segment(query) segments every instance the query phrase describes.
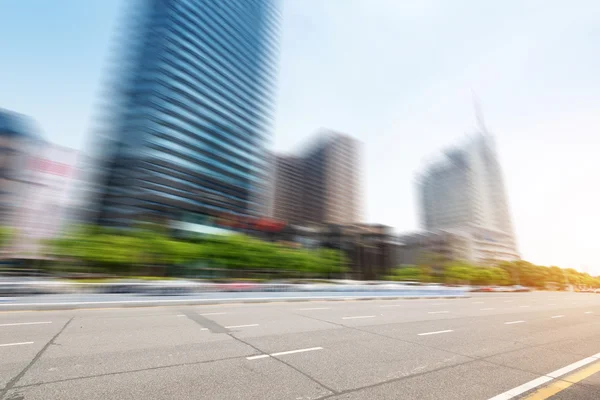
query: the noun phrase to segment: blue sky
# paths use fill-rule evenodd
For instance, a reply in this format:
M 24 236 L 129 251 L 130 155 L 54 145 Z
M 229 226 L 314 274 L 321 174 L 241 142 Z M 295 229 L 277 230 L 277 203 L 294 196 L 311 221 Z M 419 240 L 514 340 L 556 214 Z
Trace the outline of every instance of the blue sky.
M 364 216 L 367 221 L 386 223 L 401 231 L 418 228 L 413 176 L 441 149 L 461 140 L 475 128 L 471 94 L 473 89 L 481 100 L 488 128 L 495 134 L 505 174 L 519 245 L 524 257 L 536 263 L 570 266 L 600 274 L 596 235 L 600 220 L 600 188 L 600 161 L 596 155 L 600 128 L 600 1 L 519 0 L 491 1 L 473 0 L 282 0 L 283 15 L 277 117 L 272 147 L 278 150 L 292 151 L 322 126 L 351 134 L 363 142 L 363 168 Z M 48 139 L 64 146 L 84 148 L 100 93 L 125 0 L 0 0 L 0 106 L 33 116 Z

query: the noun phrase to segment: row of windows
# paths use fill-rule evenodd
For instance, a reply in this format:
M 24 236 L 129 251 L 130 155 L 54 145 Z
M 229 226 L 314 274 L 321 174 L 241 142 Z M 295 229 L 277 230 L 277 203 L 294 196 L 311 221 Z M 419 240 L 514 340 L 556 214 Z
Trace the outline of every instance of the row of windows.
M 212 8 L 213 12 L 211 13 L 210 17 L 204 20 L 205 24 L 217 35 L 207 35 L 222 39 L 228 43 L 222 48 L 233 49 L 230 53 L 236 57 L 244 55 L 247 61 L 256 69 L 262 69 L 261 73 L 269 75 L 271 79 L 275 79 L 275 73 L 274 68 L 268 68 L 268 66 L 274 66 L 278 62 L 272 57 L 264 57 L 270 62 L 266 67 L 261 63 L 262 59 L 258 55 L 265 45 L 272 49 L 276 44 L 276 42 L 270 42 L 266 36 L 260 32 L 260 28 L 265 25 L 260 18 L 253 17 L 252 13 L 245 13 L 243 20 L 238 20 L 236 25 L 227 22 L 231 18 L 222 18 L 221 14 Z M 187 10 L 182 10 L 184 15 L 190 14 L 195 15 L 197 20 L 203 20 L 202 16 L 207 14 L 206 12 L 211 9 L 210 3 L 203 5 L 201 10 L 196 4 L 195 10 L 190 7 L 189 1 L 179 4 Z M 232 31 L 241 32 L 237 28 L 246 28 L 250 35 L 233 35 Z M 229 41 L 229 36 L 233 39 Z M 248 46 L 243 46 L 245 42 Z
M 196 159 L 212 166 L 218 169 L 229 172 L 231 174 L 243 179 L 252 179 L 248 168 L 235 168 L 221 161 L 218 161 L 213 158 L 206 156 L 191 148 L 174 141 L 159 137 L 153 136 L 149 138 L 149 142 L 171 150 L 188 157 L 192 159 Z
M 216 207 L 239 212 L 244 212 L 245 209 L 243 205 L 237 204 L 234 202 L 230 202 L 225 199 L 213 199 L 207 198 L 200 193 L 196 194 L 192 192 L 179 189 L 173 187 L 150 181 L 146 181 L 141 190 L 150 190 L 162 193 L 171 196 L 175 196 L 175 198 L 181 198 L 195 203 L 199 205 L 206 206 Z
M 153 170 L 146 170 L 147 180 L 149 180 L 153 177 L 167 181 L 181 184 L 185 187 L 189 186 L 190 190 L 199 189 L 206 192 L 226 198 L 234 202 L 247 204 L 248 203 L 247 199 L 229 194 L 227 189 L 221 190 L 216 190 L 212 188 L 217 185 L 212 184 L 208 185 L 198 183 L 198 179 L 189 177 L 189 180 L 176 177 L 170 174 Z
M 219 125 L 224 126 L 225 129 L 213 129 L 224 139 L 234 144 L 237 149 L 236 153 L 243 155 L 254 152 L 256 148 L 246 141 L 236 138 L 234 139 L 230 133 L 231 128 L 226 122 L 219 124 L 202 115 L 195 114 L 187 110 L 179 103 L 175 104 L 176 100 L 169 97 L 164 97 L 160 103 L 153 102 L 155 108 L 161 110 L 161 114 L 150 117 L 156 119 L 172 124 L 175 127 L 181 127 L 193 132 L 199 132 L 198 128 L 206 125 L 215 127 Z M 201 132 L 206 138 L 212 135 Z
M 223 15 L 223 22 L 236 22 L 237 24 L 229 24 L 233 29 L 240 28 L 249 28 L 244 31 L 250 33 L 254 32 L 256 27 L 243 23 L 246 19 L 248 15 L 257 16 L 260 26 L 264 31 L 265 40 L 273 46 L 277 45 L 278 39 L 279 22 L 281 18 L 278 8 L 274 5 L 272 0 L 261 0 L 257 1 L 251 0 L 241 0 L 236 2 L 228 2 L 224 3 L 212 2 L 216 9 L 222 10 L 228 15 Z
M 228 155 L 232 159 L 238 159 L 242 162 L 260 164 L 260 158 L 252 151 L 246 150 L 234 145 L 225 137 L 224 130 L 212 125 L 201 122 L 193 123 L 186 118 L 180 118 L 173 122 L 172 119 L 165 118 L 166 114 L 152 115 L 145 124 L 146 127 L 157 134 L 162 134 L 182 140 L 191 140 L 195 143 L 208 145 L 211 151 L 217 151 L 225 157 Z
M 182 100 L 184 104 L 189 104 L 190 100 L 198 105 L 202 106 L 202 110 L 212 111 L 212 115 L 217 115 L 224 118 L 228 121 L 235 122 L 243 131 L 252 133 L 253 136 L 261 136 L 266 128 L 266 124 L 240 117 L 240 114 L 232 110 L 215 101 L 205 93 L 210 93 L 204 88 L 200 88 L 190 82 L 184 74 L 171 67 L 167 67 L 170 71 L 166 73 L 161 73 L 159 80 L 162 86 L 155 88 L 165 95 L 176 96 Z
M 208 145 L 203 141 L 197 139 L 195 140 L 189 137 L 182 138 L 178 136 L 184 136 L 186 135 L 180 135 L 176 136 L 162 133 L 149 137 L 148 142 L 165 141 L 177 143 L 180 146 L 185 146 L 187 152 L 202 154 L 212 157 L 218 162 L 231 164 L 234 167 L 244 172 L 249 172 L 258 174 L 262 172 L 258 167 L 238 157 L 233 157 L 228 154 L 224 154 L 216 149 L 212 146 Z
M 246 101 L 246 106 L 254 108 L 265 114 L 269 114 L 273 108 L 273 104 L 270 100 L 271 96 L 261 95 L 254 90 L 248 82 L 238 77 L 220 62 L 207 55 L 201 42 L 191 40 L 186 34 L 177 30 L 177 28 L 171 28 L 171 32 L 165 37 L 171 46 L 165 48 L 163 59 L 179 67 L 186 67 L 184 61 L 195 70 L 202 71 L 203 74 L 210 77 L 213 81 L 219 83 L 223 88 L 230 89 L 229 94 L 237 96 Z
M 215 179 L 224 181 L 236 186 L 243 187 L 247 187 L 248 183 L 241 178 L 237 179 L 231 176 L 227 173 L 220 173 L 204 165 L 208 164 L 203 160 L 197 160 L 196 157 L 192 158 L 178 153 L 174 154 L 166 148 L 162 146 L 152 144 L 146 152 L 147 155 L 159 159 L 166 160 L 175 164 L 211 177 Z
M 164 60 L 158 67 L 172 74 L 173 78 L 178 77 L 192 88 L 210 98 L 211 104 L 215 103 L 235 113 L 239 117 L 247 120 L 248 123 L 254 124 L 261 128 L 271 119 L 272 115 L 267 113 L 257 114 L 254 102 L 250 108 L 242 102 L 237 101 L 231 90 L 223 90 L 212 81 L 206 78 L 206 74 L 202 73 L 198 73 L 198 69 L 186 62 L 178 62 L 179 66 L 175 67 L 173 62 Z M 230 89 L 235 89 L 232 85 Z
M 252 187 L 239 187 L 203 174 L 192 171 L 188 169 L 169 162 L 165 160 L 149 159 L 142 163 L 146 172 L 157 173 L 171 177 L 175 176 L 184 181 L 199 185 L 202 187 L 223 195 L 229 196 L 235 199 L 240 199 L 249 204 L 252 197 L 250 189 L 256 189 Z
M 270 88 L 267 84 L 275 79 L 272 75 L 269 80 L 264 77 L 257 71 L 253 71 L 248 68 L 240 68 L 244 63 L 240 60 L 233 60 L 222 51 L 228 48 L 221 46 L 217 47 L 212 45 L 210 40 L 215 41 L 208 33 L 201 28 L 198 29 L 197 23 L 184 14 L 180 14 L 182 18 L 175 24 L 171 24 L 168 29 L 176 34 L 168 36 L 179 40 L 179 44 L 183 45 L 184 41 L 194 47 L 186 46 L 190 51 L 205 57 L 208 56 L 231 74 L 241 81 L 245 83 L 244 87 L 252 88 L 251 92 L 263 95 L 263 104 L 267 104 L 272 105 L 272 100 L 268 98 Z M 203 36 L 199 33 L 203 30 Z

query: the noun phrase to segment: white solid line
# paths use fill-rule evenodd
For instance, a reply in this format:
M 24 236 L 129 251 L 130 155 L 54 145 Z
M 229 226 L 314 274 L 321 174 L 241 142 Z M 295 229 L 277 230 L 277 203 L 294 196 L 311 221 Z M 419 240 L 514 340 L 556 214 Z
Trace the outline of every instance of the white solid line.
M 528 382 L 522 385 L 500 394 L 487 400 L 510 400 L 524 393 L 553 380 L 554 379 L 564 375 L 574 370 L 596 361 L 600 358 L 600 353 L 584 359 L 552 372 Z
M 299 309 L 300 311 L 317 310 L 327 310 L 331 308 L 325 307 L 315 307 L 313 308 L 303 308 Z
M 35 342 L 20 342 L 18 343 L 12 343 L 4 344 L 0 344 L 0 347 L 12 346 L 23 345 L 32 344 Z
M 254 356 L 246 357 L 247 360 L 253 360 L 266 358 L 279 356 L 284 355 L 299 353 L 313 351 L 320 350 L 324 349 L 321 347 L 315 347 L 311 348 L 308 348 L 295 350 L 280 352 L 268 354 L 263 354 Z
M 482 301 L 478 301 L 476 302 L 471 303 L 473 304 L 484 304 L 484 302 Z
M 209 329 L 207 328 L 201 328 L 200 330 L 204 331 Z
M 430 305 L 437 306 L 441 305 L 445 305 L 448 303 L 433 303 Z
M 392 304 L 388 305 L 380 305 L 380 307 L 400 307 L 406 305 L 404 304 Z
M 453 330 L 441 330 L 443 331 L 438 331 L 422 333 L 419 333 L 418 336 L 421 336 L 432 335 L 444 333 L 453 332 Z
M 184 317 L 187 315 L 183 314 L 179 314 L 175 316 L 179 317 Z
M 557 378 L 570 372 L 581 367 L 593 362 L 597 361 L 597 357 L 589 357 L 587 358 L 579 361 L 562 368 L 554 371 L 548 374 L 545 375 L 552 378 Z
M 503 323 L 508 325 L 512 324 L 515 324 L 522 323 L 526 322 L 523 320 L 520 320 L 516 321 L 512 321 Z
M 214 312 L 210 313 L 202 313 L 199 315 L 204 316 L 219 315 L 223 315 L 227 313 L 224 312 Z
M 485 311 L 488 310 L 494 310 L 494 308 L 483 308 L 479 310 Z
M 522 308 L 528 308 L 531 306 L 529 305 L 523 305 L 518 307 Z
M 0 324 L 0 327 L 9 326 L 13 326 L 28 325 L 47 324 L 53 323 L 50 321 L 45 321 L 43 322 L 32 322 L 20 323 L 16 323 Z
M 367 316 L 352 316 L 342 317 L 343 320 L 355 319 L 372 318 L 377 317 L 374 315 L 371 315 Z
M 252 327 L 259 326 L 259 324 L 247 324 L 245 325 L 241 325 L 227 326 L 224 328 L 228 329 L 231 329 L 247 327 Z
M 311 351 L 321 350 L 324 348 L 320 347 L 315 347 L 311 348 L 299 349 L 297 350 L 287 351 L 275 353 L 272 353 L 271 356 L 277 356 L 290 354 L 306 352 Z
M 493 397 L 487 400 L 508 400 L 513 398 L 534 388 L 542 385 L 552 380 L 553 379 L 549 377 L 544 376 L 539 378 L 535 379 L 515 388 Z
M 449 313 L 449 311 L 431 311 L 433 312 L 428 312 L 428 314 L 436 314 Z
M 267 354 L 261 354 L 263 355 L 258 355 L 254 356 L 246 357 L 247 360 L 252 360 L 266 358 L 270 357 L 271 356 Z
M 564 317 L 564 315 L 558 315 L 550 317 L 553 319 L 560 318 Z

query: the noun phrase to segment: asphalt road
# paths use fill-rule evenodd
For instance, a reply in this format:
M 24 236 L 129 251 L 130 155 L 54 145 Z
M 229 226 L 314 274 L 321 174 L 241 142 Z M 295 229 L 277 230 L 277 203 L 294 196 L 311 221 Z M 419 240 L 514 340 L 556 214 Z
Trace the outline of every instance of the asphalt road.
M 538 292 L 481 294 L 461 299 L 387 300 L 212 305 L 27 312 L 0 312 L 0 399 L 22 400 L 73 399 L 288 399 L 292 400 L 457 399 L 507 400 L 511 398 L 585 400 L 600 399 L 600 295 Z

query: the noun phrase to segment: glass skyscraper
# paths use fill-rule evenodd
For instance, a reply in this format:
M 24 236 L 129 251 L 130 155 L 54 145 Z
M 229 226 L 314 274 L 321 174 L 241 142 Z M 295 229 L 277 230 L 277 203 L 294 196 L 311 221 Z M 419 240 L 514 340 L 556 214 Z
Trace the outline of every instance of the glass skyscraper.
M 102 142 L 102 165 L 97 193 L 99 202 L 95 208 L 97 222 L 108 225 L 128 225 L 135 219 L 148 217 L 171 220 L 200 220 L 207 216 L 248 216 L 261 214 L 261 188 L 266 175 L 265 147 L 270 137 L 274 104 L 274 89 L 277 71 L 279 16 L 277 0 L 143 0 L 144 7 L 136 10 L 137 16 L 126 47 L 126 55 L 119 62 L 120 71 L 113 90 Z

